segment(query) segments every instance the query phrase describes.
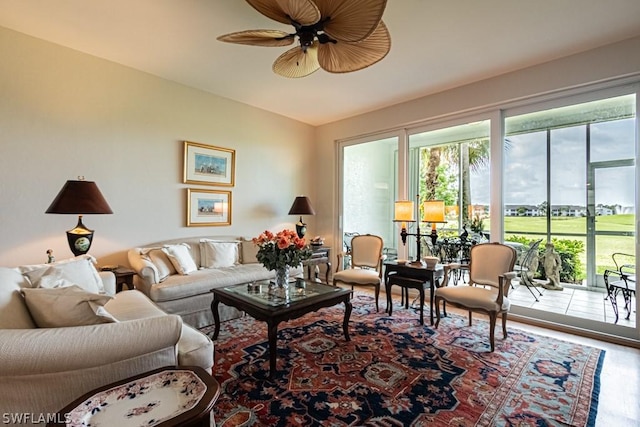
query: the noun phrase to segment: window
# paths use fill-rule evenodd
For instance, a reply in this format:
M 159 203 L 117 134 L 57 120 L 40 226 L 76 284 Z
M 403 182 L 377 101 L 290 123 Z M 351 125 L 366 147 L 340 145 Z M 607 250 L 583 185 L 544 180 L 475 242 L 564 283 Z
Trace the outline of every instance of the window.
M 522 243 L 541 238 L 554 243 L 563 260 L 561 282 L 595 289 L 604 287 L 602 276 L 604 269 L 613 267 L 612 254 L 616 252 L 635 254 L 635 143 L 635 94 L 631 94 L 508 117 L 505 121 L 505 139 L 504 208 L 505 240 L 514 240 Z

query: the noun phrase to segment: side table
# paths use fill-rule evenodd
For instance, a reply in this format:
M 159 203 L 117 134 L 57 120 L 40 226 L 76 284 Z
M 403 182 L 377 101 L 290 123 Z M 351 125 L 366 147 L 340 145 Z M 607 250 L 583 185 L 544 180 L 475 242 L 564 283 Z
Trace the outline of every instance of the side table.
M 209 427 L 211 422 L 211 412 L 220 392 L 220 384 L 202 368 L 195 366 L 170 366 L 154 370 L 101 387 L 89 392 L 68 405 L 56 414 L 56 422 L 47 424 L 49 426 L 113 425 L 124 427 L 129 426 L 160 426 L 164 427 L 175 426 Z
M 326 264 L 325 283 L 328 284 L 329 278 L 329 273 L 331 269 L 331 248 L 326 246 L 318 246 L 310 245 L 313 252 L 311 257 L 304 261 L 303 264 L 307 269 L 307 276 L 308 280 L 313 280 L 320 283 L 319 274 L 319 264 Z M 311 270 L 312 266 L 314 269 L 313 277 Z
M 394 284 L 406 287 L 412 287 L 421 290 L 421 301 L 423 301 L 425 288 L 423 286 L 417 287 L 417 282 L 428 282 L 430 291 L 430 324 L 434 325 L 434 292 L 436 287 L 439 287 L 439 279 L 444 276 L 443 264 L 439 264 L 434 268 L 429 268 L 423 263 L 418 264 L 406 263 L 399 263 L 396 261 L 383 262 L 385 267 L 384 280 L 385 288 L 387 296 L 387 307 L 390 315 L 392 310 L 391 286 Z M 392 281 L 389 280 L 391 275 L 398 275 Z M 422 318 L 423 302 L 421 302 L 421 320 Z M 399 278 L 409 279 L 411 280 L 403 280 Z
M 126 284 L 128 289 L 134 289 L 134 277 L 136 273 L 134 270 L 127 268 L 123 267 L 119 267 L 111 271 L 115 274 L 116 280 L 116 293 L 123 290 L 123 284 Z

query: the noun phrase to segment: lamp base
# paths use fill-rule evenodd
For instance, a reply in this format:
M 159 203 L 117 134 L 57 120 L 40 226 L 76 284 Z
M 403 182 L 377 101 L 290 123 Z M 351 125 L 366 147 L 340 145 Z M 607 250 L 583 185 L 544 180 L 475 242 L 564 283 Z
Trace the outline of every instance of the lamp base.
M 86 228 L 82 222 L 82 217 L 80 214 L 77 224 L 75 228 L 66 232 L 68 242 L 70 249 L 75 256 L 83 255 L 87 253 L 91 247 L 94 231 Z
M 297 225 L 296 223 L 296 232 L 299 238 L 304 238 L 307 229 L 306 228 L 306 224 L 302 223 L 298 223 Z

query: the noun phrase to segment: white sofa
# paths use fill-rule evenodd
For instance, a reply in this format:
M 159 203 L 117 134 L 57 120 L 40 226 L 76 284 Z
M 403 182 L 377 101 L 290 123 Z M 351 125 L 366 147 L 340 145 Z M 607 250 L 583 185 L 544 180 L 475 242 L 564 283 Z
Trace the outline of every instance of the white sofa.
M 37 421 L 38 414 L 54 413 L 78 397 L 97 387 L 160 367 L 172 365 L 197 365 L 210 372 L 213 365 L 213 344 L 207 336 L 184 324 L 179 316 L 167 315 L 141 293 L 135 290 L 121 292 L 112 297 L 96 295 L 108 301 L 103 307 L 117 322 L 63 327 L 38 327 L 32 309 L 23 295 L 27 289 L 33 289 L 33 285 L 23 273 L 36 265 L 21 268 L 0 268 L 0 414 L 28 414 Z M 115 276 L 111 273 L 100 272 L 99 276 L 105 295 L 115 294 Z M 13 425 L 28 425 L 37 424 L 24 419 Z M 45 314 L 55 313 L 55 307 L 48 307 Z
M 267 269 L 255 259 L 258 247 L 249 239 L 225 236 L 206 236 L 167 240 L 133 248 L 128 251 L 128 259 L 131 266 L 136 272 L 135 286 L 167 313 L 180 315 L 185 322 L 197 328 L 213 324 L 213 316 L 210 308 L 213 297 L 210 289 L 256 281 L 272 279 L 276 273 Z M 162 248 L 169 245 L 185 244 L 198 270 L 185 274 L 180 274 L 169 259 L 163 257 Z M 222 322 L 238 317 L 242 314 L 234 308 L 220 305 L 219 309 Z M 292 277 L 301 276 L 304 270 L 300 267 L 292 269 L 290 273 Z

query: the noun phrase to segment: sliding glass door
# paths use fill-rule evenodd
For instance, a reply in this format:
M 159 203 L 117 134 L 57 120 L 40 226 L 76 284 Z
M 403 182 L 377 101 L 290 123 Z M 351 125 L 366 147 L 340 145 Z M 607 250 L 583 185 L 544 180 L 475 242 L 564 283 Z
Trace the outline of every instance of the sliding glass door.
M 398 136 L 357 143 L 341 147 L 342 171 L 341 195 L 340 199 L 342 216 L 341 227 L 342 240 L 345 248 L 349 245 L 351 237 L 356 234 L 374 234 L 382 237 L 386 251 L 396 246 L 396 236 L 394 231 L 393 214 L 393 208 L 397 192 L 397 183 L 398 169 L 397 165 L 398 151 Z
M 504 239 L 526 244 L 539 239 L 552 243 L 562 259 L 560 279 L 564 287 L 604 292 L 603 272 L 614 267 L 612 255 L 618 251 L 635 256 L 636 132 L 636 94 L 629 94 L 510 116 L 505 119 L 504 218 L 505 229 Z M 541 262 L 537 276 L 542 284 L 548 280 Z M 635 319 L 625 325 L 635 328 Z M 602 307 L 597 307 L 601 321 L 603 312 Z
M 489 138 L 490 120 L 480 120 L 431 130 L 414 132 L 409 135 L 409 194 L 418 200 L 418 206 L 429 200 L 443 200 L 445 204 L 445 214 L 446 224 L 438 225 L 438 235 L 442 238 L 458 238 L 460 234 L 465 233 L 472 239 L 479 241 L 485 240 L 489 232 L 490 204 L 490 143 Z M 418 218 L 422 218 L 422 212 L 418 212 Z

